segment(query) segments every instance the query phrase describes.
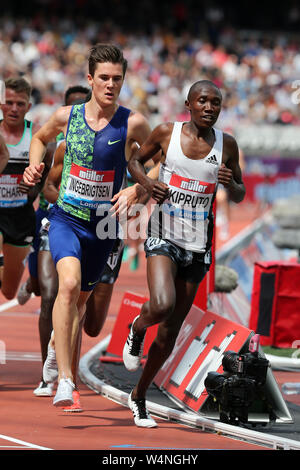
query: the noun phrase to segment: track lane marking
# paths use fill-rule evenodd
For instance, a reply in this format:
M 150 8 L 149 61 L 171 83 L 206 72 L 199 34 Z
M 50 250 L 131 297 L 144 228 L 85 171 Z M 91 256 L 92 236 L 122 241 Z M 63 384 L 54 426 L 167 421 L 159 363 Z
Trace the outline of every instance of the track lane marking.
M 0 434 L 0 439 L 6 440 L 10 442 L 14 442 L 15 443 L 27 447 L 25 448 L 29 448 L 41 450 L 53 450 L 53 449 L 45 447 L 44 447 L 24 441 L 8 436 Z

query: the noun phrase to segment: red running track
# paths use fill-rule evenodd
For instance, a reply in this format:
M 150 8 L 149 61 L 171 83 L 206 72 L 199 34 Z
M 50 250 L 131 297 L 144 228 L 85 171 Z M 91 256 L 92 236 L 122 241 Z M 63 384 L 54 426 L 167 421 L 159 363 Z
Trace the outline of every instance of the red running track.
M 189 449 L 264 450 L 264 447 L 196 429 L 176 423 L 158 419 L 159 427 L 154 429 L 140 429 L 134 425 L 130 410 L 97 394 L 80 382 L 81 401 L 84 411 L 76 414 L 68 414 L 52 406 L 52 398 L 34 396 L 33 391 L 40 381 L 41 365 L 38 329 L 39 305 L 40 301 L 39 297 L 32 297 L 25 306 L 11 306 L 0 293 L 0 347 L 5 348 L 6 362 L 0 365 L 0 449 L 5 450 L 43 449 L 60 450 L 122 450 L 155 449 L 159 450 L 170 449 Z M 147 295 L 144 254 L 142 255 L 139 269 L 133 272 L 129 270 L 127 263 L 123 263 L 118 281 L 116 284 L 106 323 L 98 338 L 91 338 L 84 334 L 82 345 L 82 355 L 111 332 L 118 313 L 124 292 L 128 290 Z M 231 237 L 252 220 L 256 212 L 242 210 L 234 213 L 230 227 Z

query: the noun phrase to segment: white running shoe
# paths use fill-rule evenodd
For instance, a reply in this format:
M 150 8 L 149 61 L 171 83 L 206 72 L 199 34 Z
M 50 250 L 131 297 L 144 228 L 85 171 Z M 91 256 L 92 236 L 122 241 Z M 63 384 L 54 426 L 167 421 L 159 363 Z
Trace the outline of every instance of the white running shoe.
M 73 405 L 74 401 L 72 395 L 75 388 L 74 384 L 70 378 L 63 378 L 59 381 L 58 385 L 55 397 L 54 396 L 53 405 L 56 406 L 64 406 L 62 407 Z
M 43 380 L 47 383 L 55 382 L 57 380 L 58 374 L 58 368 L 57 364 L 56 357 L 55 349 L 52 348 L 49 341 L 48 348 L 48 352 L 47 357 L 43 366 Z
M 143 350 L 145 334 L 141 337 L 133 332 L 133 325 L 136 320 L 138 316 L 133 320 L 131 328 L 123 349 L 123 361 L 125 366 L 127 370 L 132 371 L 136 371 L 140 364 L 143 353 Z
M 32 294 L 33 293 L 28 292 L 27 289 L 27 284 L 25 281 L 20 287 L 17 296 L 17 300 L 19 304 L 19 305 L 23 305 L 31 298 Z
M 135 424 L 139 427 L 144 427 L 148 428 L 157 427 L 157 423 L 155 421 L 150 415 L 146 407 L 146 403 L 145 399 L 139 399 L 135 400 L 131 398 L 132 393 L 133 392 L 131 392 L 128 398 L 128 405 L 131 410 L 132 410 Z
M 43 381 L 41 381 L 37 388 L 32 392 L 37 396 L 52 396 L 54 384 L 52 383 L 47 383 Z

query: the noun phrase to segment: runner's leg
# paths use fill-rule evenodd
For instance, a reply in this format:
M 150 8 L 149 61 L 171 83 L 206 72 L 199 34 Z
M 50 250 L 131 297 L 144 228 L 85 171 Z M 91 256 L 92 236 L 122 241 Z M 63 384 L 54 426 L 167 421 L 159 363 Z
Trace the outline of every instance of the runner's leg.
M 69 378 L 73 379 L 71 368 L 72 359 L 77 337 L 80 318 L 79 317 L 79 311 L 77 305 L 80 296 L 81 276 L 81 268 L 79 259 L 72 257 L 66 257 L 60 259 L 57 263 L 56 267 L 59 281 L 58 286 L 58 292 L 53 309 L 53 324 L 55 335 L 55 345 L 56 355 L 59 371 L 59 378 Z
M 42 360 L 43 364 L 46 361 L 48 345 L 53 327 L 52 322 L 52 312 L 58 288 L 58 283 L 57 274 L 50 251 L 46 251 L 39 251 L 38 258 L 38 273 L 41 296 L 41 309 L 39 319 L 39 332 L 41 348 Z
M 177 271 L 176 264 L 168 256 L 160 255 L 147 258 L 147 277 L 150 295 L 150 300 L 144 304 L 143 304 L 140 315 L 134 324 L 133 330 L 139 335 L 143 335 L 146 328 L 163 321 L 171 315 L 175 307 L 176 300 L 175 279 Z
M 2 276 L 2 292 L 5 297 L 10 300 L 14 298 L 16 294 L 25 269 L 24 261 L 29 253 L 30 251 L 30 245 L 22 246 L 16 246 L 4 243 L 2 248 L 4 257 L 4 264 Z
M 84 330 L 89 336 L 94 337 L 98 336 L 104 324 L 106 318 L 110 303 L 114 286 L 114 284 L 102 283 L 101 281 L 95 288 L 87 302 L 86 307 L 86 313 L 84 323 Z
M 147 360 L 140 378 L 132 393 L 132 399 L 145 398 L 146 392 L 156 375 L 171 353 L 173 349 L 179 332 L 183 322 L 191 307 L 198 288 L 198 284 L 190 283 L 177 278 L 175 282 L 176 296 L 177 300 L 173 311 L 170 316 L 169 316 L 159 324 L 156 338 L 153 342 L 149 350 Z

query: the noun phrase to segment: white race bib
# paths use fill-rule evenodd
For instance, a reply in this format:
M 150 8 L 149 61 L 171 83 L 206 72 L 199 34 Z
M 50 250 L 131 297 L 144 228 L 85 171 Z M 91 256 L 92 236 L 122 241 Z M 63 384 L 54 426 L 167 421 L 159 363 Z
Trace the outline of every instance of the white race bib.
M 24 206 L 27 202 L 28 199 L 27 194 L 21 193 L 19 186 L 22 179 L 23 175 L 16 174 L 12 175 L 6 174 L 2 174 L 0 177 L 0 208 L 11 208 Z
M 96 209 L 100 204 L 109 202 L 111 200 L 113 193 L 113 187 L 115 171 L 114 170 L 102 171 L 88 169 L 72 163 L 71 170 L 69 175 L 63 201 L 77 207 L 86 207 L 90 209 Z
M 172 217 L 180 217 L 184 219 L 199 220 L 205 220 L 208 216 L 212 198 L 215 190 L 215 184 L 204 182 L 194 179 L 183 177 L 177 174 L 172 174 L 168 185 L 170 189 L 169 199 L 164 203 L 163 208 L 165 213 Z

